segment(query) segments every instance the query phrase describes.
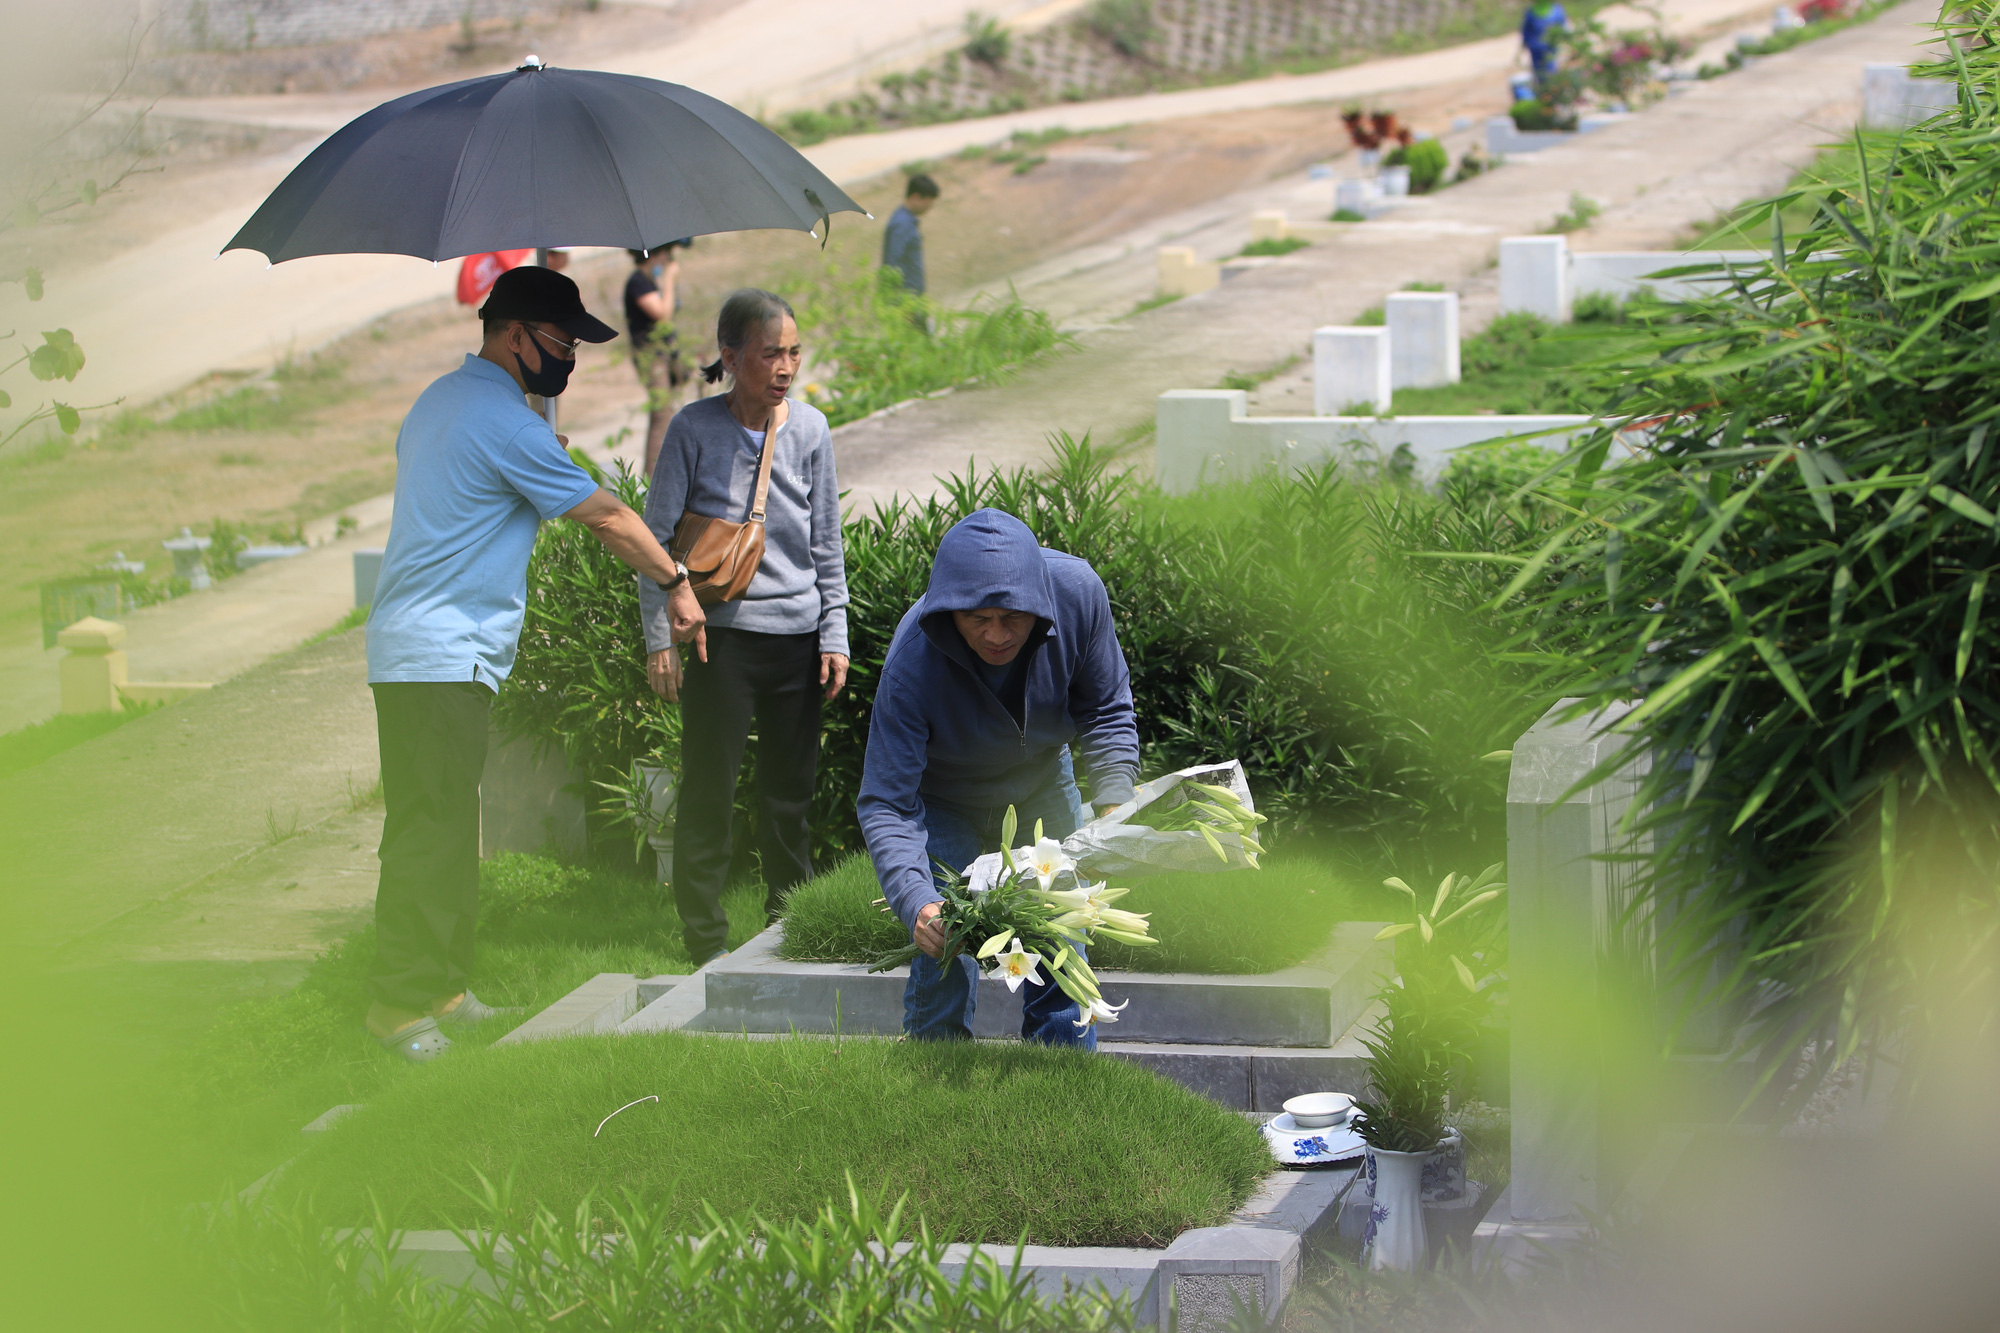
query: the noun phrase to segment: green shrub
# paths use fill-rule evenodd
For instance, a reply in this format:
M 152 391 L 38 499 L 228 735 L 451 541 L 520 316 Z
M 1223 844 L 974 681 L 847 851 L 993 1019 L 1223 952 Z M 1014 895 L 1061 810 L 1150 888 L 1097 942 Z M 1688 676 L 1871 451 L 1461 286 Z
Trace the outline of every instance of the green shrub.
M 1579 452 L 1558 500 L 1577 514 L 1514 579 L 1539 632 L 1562 645 L 1548 668 L 1588 709 L 1643 698 L 1626 723 L 1653 761 L 1634 805 L 1661 847 L 1646 880 L 1676 966 L 1706 970 L 1717 931 L 1741 938 L 1725 990 L 1759 987 L 1763 1030 L 1840 1031 L 1850 1050 L 1870 1029 L 1942 1017 L 1988 1023 L 1987 1009 L 1961 1014 L 1968 942 L 1989 940 L 2000 860 L 2000 623 L 1982 610 L 1999 559 L 2000 455 L 1990 440 L 2000 408 L 2000 305 L 1990 257 L 2000 221 L 1987 202 L 1999 185 L 1992 6 L 1979 5 L 1959 24 L 1966 102 L 1858 162 L 1848 180 L 1770 201 L 1752 224 L 1807 201 L 1818 215 L 1802 234 L 1778 230 L 1770 263 L 1655 330 L 1657 360 L 1608 384 L 1610 415 L 1649 423 L 1650 447 L 1610 467 L 1608 430 Z
M 1517 129 L 1524 132 L 1571 130 L 1575 129 L 1575 118 L 1547 102 L 1531 98 L 1518 101 L 1510 108 L 1509 113 Z
M 1312 242 L 1302 237 L 1289 236 L 1285 237 L 1257 239 L 1247 243 L 1239 253 L 1243 257 L 1280 256 L 1311 246 Z
M 819 782 L 812 815 L 816 859 L 824 866 L 863 849 L 855 814 L 874 684 L 896 623 L 927 586 L 933 554 L 947 529 L 972 510 L 989 505 L 1020 516 L 1043 543 L 1090 560 L 1106 581 L 1132 675 L 1144 768 L 1157 773 L 1228 755 L 1244 761 L 1260 807 L 1277 821 L 1277 836 L 1303 831 L 1345 836 L 1349 854 L 1372 857 L 1382 847 L 1422 844 L 1405 855 L 1456 863 L 1497 856 L 1504 771 L 1478 757 L 1506 746 L 1532 719 L 1525 669 L 1509 659 L 1504 622 L 1484 606 L 1504 578 L 1497 570 L 1409 556 L 1439 550 L 1507 552 L 1536 539 L 1533 512 L 1496 506 L 1464 511 L 1415 489 L 1323 472 L 1168 499 L 1110 468 L 1109 457 L 1060 436 L 1051 470 L 948 478 L 939 496 L 854 516 L 845 526 L 852 664 L 849 690 L 826 706 Z M 634 580 L 577 524 L 546 527 L 531 567 L 529 607 L 515 671 L 496 704 L 496 719 L 513 732 L 561 744 L 594 780 L 613 780 L 637 758 L 672 764 L 678 719 L 645 686 Z M 755 811 L 745 799 L 737 808 L 742 847 L 754 845 Z M 755 753 L 746 756 L 743 792 L 755 781 Z M 639 503 L 637 483 L 621 478 L 622 493 Z
M 997 69 L 1005 63 L 1011 51 L 1011 35 L 1003 23 L 996 18 L 973 11 L 965 14 L 964 25 L 966 40 L 962 49 L 967 58 Z
M 1412 194 L 1428 193 L 1440 184 L 1450 167 L 1449 156 L 1442 144 L 1435 139 L 1419 139 L 1406 146 L 1399 146 L 1384 159 L 1385 164 L 1407 166 L 1410 171 L 1409 189 Z
M 1151 0 L 1093 0 L 1081 21 L 1084 28 L 1109 43 L 1122 54 L 1131 58 L 1143 58 L 1161 35 L 1154 18 Z
M 1023 304 L 1017 297 L 983 298 L 963 310 L 950 310 L 904 289 L 894 271 L 859 268 L 818 279 L 798 304 L 800 322 L 816 365 L 826 363 L 831 373 L 804 386 L 805 396 L 837 426 L 901 402 L 972 381 L 1003 383 L 1015 366 L 1047 352 L 1074 344 L 1072 337 L 1059 331 L 1046 313 Z

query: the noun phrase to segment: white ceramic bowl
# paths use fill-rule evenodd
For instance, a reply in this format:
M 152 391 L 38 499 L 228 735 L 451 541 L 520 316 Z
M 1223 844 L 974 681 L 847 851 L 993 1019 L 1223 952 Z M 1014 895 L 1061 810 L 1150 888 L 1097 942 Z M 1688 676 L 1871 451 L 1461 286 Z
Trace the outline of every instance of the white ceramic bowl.
M 1322 1092 L 1297 1096 L 1283 1102 L 1283 1108 L 1300 1128 L 1324 1128 L 1344 1123 L 1348 1118 L 1354 1103 L 1353 1097 L 1347 1094 L 1334 1092 Z

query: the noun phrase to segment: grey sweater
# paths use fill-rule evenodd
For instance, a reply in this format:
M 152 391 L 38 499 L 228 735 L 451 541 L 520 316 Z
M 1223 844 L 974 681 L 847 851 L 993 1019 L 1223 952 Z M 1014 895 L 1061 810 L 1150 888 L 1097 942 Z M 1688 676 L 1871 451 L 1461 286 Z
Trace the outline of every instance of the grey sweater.
M 818 632 L 821 652 L 848 655 L 846 612 L 848 597 L 844 568 L 839 495 L 829 427 L 823 412 L 793 399 L 785 424 L 778 430 L 766 508 L 765 553 L 743 598 L 707 607 L 709 625 L 773 634 Z M 749 517 L 759 461 L 756 443 L 730 413 L 725 397 L 718 395 L 689 404 L 674 415 L 653 476 L 644 516 L 656 539 L 667 545 L 684 510 L 739 522 Z M 649 578 L 639 579 L 642 618 L 649 651 L 657 651 L 671 642 L 668 598 Z

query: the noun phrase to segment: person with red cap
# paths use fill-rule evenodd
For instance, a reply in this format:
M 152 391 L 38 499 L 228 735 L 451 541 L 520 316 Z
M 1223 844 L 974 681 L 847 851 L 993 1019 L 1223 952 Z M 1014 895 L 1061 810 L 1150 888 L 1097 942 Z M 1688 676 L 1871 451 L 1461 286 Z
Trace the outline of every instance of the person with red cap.
M 478 899 L 479 795 L 492 699 L 512 668 L 525 611 L 527 567 L 541 522 L 561 517 L 585 524 L 619 559 L 663 590 L 673 637 L 706 658 L 705 616 L 681 566 L 666 553 L 641 517 L 600 486 L 566 454 L 565 441 L 524 402 L 526 392 L 553 399 L 564 391 L 581 342 L 608 342 L 616 333 L 585 310 L 576 283 L 551 269 L 524 265 L 500 274 L 482 310 L 483 346 L 420 395 L 399 431 L 393 521 L 367 625 L 368 678 L 375 698 L 385 804 L 368 1030 L 383 1046 L 414 1062 L 428 1061 L 451 1046 L 439 1024 L 475 1022 L 496 1014 L 469 990 Z

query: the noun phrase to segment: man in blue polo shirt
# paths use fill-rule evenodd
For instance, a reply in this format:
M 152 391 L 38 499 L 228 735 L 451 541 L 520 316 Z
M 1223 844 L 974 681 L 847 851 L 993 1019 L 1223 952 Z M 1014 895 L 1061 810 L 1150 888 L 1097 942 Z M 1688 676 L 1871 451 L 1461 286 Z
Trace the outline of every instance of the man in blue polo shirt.
M 386 813 L 376 909 L 377 944 L 367 1028 L 385 1047 L 420 1063 L 450 1047 L 438 1023 L 472 1022 L 494 1014 L 468 990 L 478 893 L 479 785 L 486 756 L 489 706 L 512 667 L 524 615 L 528 562 L 541 522 L 561 517 L 584 523 L 622 561 L 669 591 L 673 633 L 706 660 L 703 612 L 679 568 L 639 517 L 574 463 L 545 420 L 526 406 L 524 392 L 551 398 L 563 393 L 580 342 L 608 342 L 616 333 L 586 312 L 574 281 L 549 269 L 527 265 L 501 275 L 482 309 L 482 349 L 423 391 L 398 434 L 394 518 L 367 627 L 369 678 L 376 704 Z

